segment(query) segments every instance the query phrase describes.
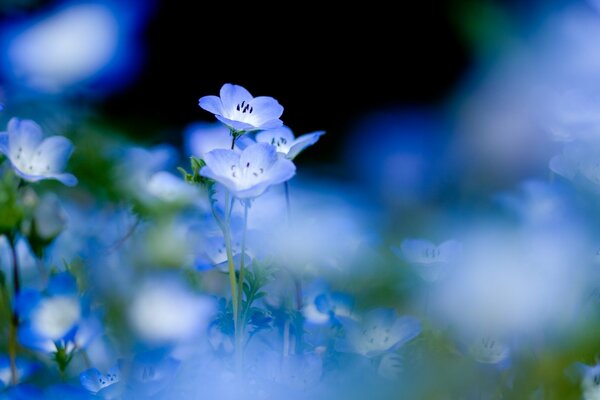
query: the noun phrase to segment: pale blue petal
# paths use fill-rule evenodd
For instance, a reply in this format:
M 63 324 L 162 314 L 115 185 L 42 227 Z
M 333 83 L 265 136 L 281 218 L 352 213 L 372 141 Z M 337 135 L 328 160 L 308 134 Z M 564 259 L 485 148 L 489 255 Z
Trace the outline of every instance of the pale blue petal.
M 65 167 L 67 162 L 73 151 L 73 146 L 70 140 L 61 136 L 55 136 L 44 139 L 38 147 L 37 147 L 31 163 L 36 171 L 47 171 L 50 173 L 62 172 Z
M 312 145 L 316 143 L 319 139 L 326 132 L 322 131 L 318 131 L 300 136 L 296 139 L 295 139 L 287 154 L 287 158 L 293 159 L 302 151 L 307 147 Z
M 266 143 L 256 143 L 249 146 L 242 151 L 239 161 L 240 166 L 244 168 L 261 169 L 261 168 L 266 172 L 278 159 L 275 147 Z
M 243 102 L 250 102 L 253 98 L 251 94 L 244 88 L 242 86 L 230 84 L 224 84 L 220 91 L 220 99 L 222 103 L 223 110 L 226 114 L 229 110 L 233 110 L 239 104 Z
M 282 127 L 262 131 L 256 134 L 256 141 L 258 142 L 271 144 L 277 147 L 279 152 L 287 153 L 287 150 L 294 141 L 295 137 L 291 129 L 286 126 L 280 126 Z
M 78 179 L 73 175 L 69 173 L 61 173 L 57 174 L 50 174 L 45 177 L 48 179 L 53 179 L 58 181 L 62 183 L 67 186 L 72 187 L 77 185 L 78 183 Z
M 248 123 L 234 120 L 224 117 L 220 115 L 215 115 L 216 118 L 224 124 L 233 129 L 237 131 L 252 131 L 258 129 L 257 127 Z
M 205 96 L 199 99 L 199 106 L 205 110 L 214 114 L 223 114 L 221 99 L 219 97 L 210 95 L 212 96 Z
M 271 129 L 283 126 L 283 122 L 279 119 L 283 113 L 284 109 L 273 97 L 261 96 L 253 99 L 250 103 L 254 110 L 253 112 L 255 125 L 260 129 Z
M 233 189 L 232 192 L 237 198 L 242 199 L 250 199 L 255 198 L 263 194 L 271 185 L 271 181 L 263 181 L 251 187 L 246 189 L 240 190 Z
M 202 157 L 207 153 L 216 149 L 230 149 L 232 139 L 229 130 L 219 122 L 212 123 L 195 123 L 191 125 L 185 130 L 184 138 L 186 153 L 197 157 Z
M 104 378 L 102 373 L 96 368 L 91 368 L 81 373 L 79 377 L 81 385 L 87 390 L 93 393 L 96 393 L 105 386 L 102 383 Z
M 206 165 L 212 172 L 218 176 L 231 176 L 232 166 L 238 166 L 240 160 L 240 156 L 235 152 L 231 150 L 225 149 L 215 149 L 205 154 L 204 159 Z
M 293 162 L 287 159 L 278 159 L 276 163 L 272 166 L 268 173 L 271 184 L 277 184 L 282 183 L 290 179 L 295 175 L 296 171 L 296 167 Z
M 391 336 L 393 334 L 397 341 L 393 348 L 397 348 L 418 336 L 421 332 L 421 326 L 420 322 L 416 319 L 412 317 L 407 316 L 403 316 L 398 318 L 394 323 L 390 332 Z
M 410 263 L 420 263 L 427 262 L 431 261 L 431 255 L 435 254 L 437 246 L 431 242 L 427 240 L 421 239 L 407 239 L 402 242 L 401 247 L 402 254 L 405 260 Z
M 40 126 L 32 120 L 21 120 L 17 118 L 12 118 L 8 124 L 9 143 L 8 144 L 10 152 L 10 158 L 13 159 L 19 156 L 29 160 L 33 155 L 35 150 L 42 139 L 43 134 Z

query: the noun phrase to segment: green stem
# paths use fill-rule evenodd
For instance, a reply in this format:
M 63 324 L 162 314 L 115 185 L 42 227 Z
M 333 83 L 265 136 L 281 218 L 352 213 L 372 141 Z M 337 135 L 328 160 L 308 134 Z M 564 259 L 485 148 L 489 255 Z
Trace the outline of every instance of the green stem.
M 243 304 L 243 288 L 245 276 L 245 255 L 247 231 L 248 209 L 248 202 L 244 201 L 244 217 L 241 247 L 241 253 L 239 274 L 238 291 L 239 310 L 241 310 L 241 317 L 237 323 L 236 336 L 235 335 L 236 343 L 236 368 L 239 373 L 242 373 L 243 369 L 243 356 L 247 316 L 248 309 L 250 308 L 250 298 L 246 298 L 246 305 L 244 309 Z
M 17 332 L 19 321 L 19 317 L 16 305 L 16 301 L 20 292 L 20 280 L 18 256 L 16 248 L 16 240 L 13 236 L 9 241 L 12 257 L 12 278 L 14 291 L 13 304 L 13 309 L 10 323 L 9 332 L 8 349 L 10 366 L 11 380 L 11 385 L 16 385 L 18 377 L 17 374 L 16 362 L 17 346 Z

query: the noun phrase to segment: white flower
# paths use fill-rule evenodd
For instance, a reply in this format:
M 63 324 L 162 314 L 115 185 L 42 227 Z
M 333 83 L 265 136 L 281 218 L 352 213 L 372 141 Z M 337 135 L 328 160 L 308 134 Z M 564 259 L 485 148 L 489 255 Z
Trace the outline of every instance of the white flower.
M 240 199 L 245 199 L 257 197 L 263 193 L 272 185 L 283 183 L 294 176 L 296 167 L 290 160 L 278 158 L 275 146 L 264 143 L 257 143 L 249 146 L 239 154 L 231 150 L 214 150 L 206 154 L 204 160 L 207 164 L 200 171 L 200 175 L 210 178 L 222 184 L 236 197 Z
M 81 307 L 77 298 L 73 296 L 56 296 L 46 298 L 41 301 L 31 317 L 31 323 L 33 330 L 47 338 L 54 341 L 61 339 L 78 323 L 81 317 Z
M 421 331 L 420 323 L 414 318 L 406 316 L 398 317 L 393 309 L 380 308 L 369 311 L 359 322 L 351 319 L 344 319 L 343 324 L 345 331 L 345 341 L 337 348 L 341 351 L 351 352 L 363 355 L 367 357 L 375 357 L 395 350 L 407 342 L 419 335 Z
M 73 150 L 72 142 L 61 136 L 53 136 L 42 140 L 43 133 L 41 127 L 31 120 L 20 120 L 13 117 L 8 124 L 7 132 L 0 133 L 0 153 L 5 155 L 10 161 L 16 173 L 22 178 L 31 182 L 35 182 L 46 179 L 55 179 L 68 186 L 73 186 L 77 184 L 77 179 L 71 174 L 62 172 Z
M 454 240 L 445 241 L 438 246 L 427 240 L 421 239 L 407 239 L 402 242 L 400 249 L 392 248 L 395 253 L 410 263 L 422 279 L 428 282 L 433 282 L 438 280 L 445 276 L 449 272 L 449 268 L 458 260 L 462 251 L 462 247 L 460 243 Z
M 203 329 L 208 325 L 209 319 L 214 311 L 214 304 L 209 298 L 195 294 L 180 282 L 172 280 L 163 281 L 157 280 L 144 282 L 133 299 L 128 313 L 131 324 L 140 337 L 151 342 L 168 342 L 188 339 L 197 334 L 201 334 Z
M 238 85 L 224 84 L 220 91 L 220 97 L 214 96 L 205 96 L 199 99 L 199 106 L 204 109 L 214 114 L 217 119 L 232 129 L 239 132 L 246 132 L 250 131 L 276 128 L 282 126 L 282 121 L 279 119 L 283 112 L 283 108 L 274 98 L 264 96 L 254 97 L 244 88 Z
M 256 141 L 260 143 L 269 143 L 275 146 L 278 152 L 283 154 L 287 158 L 292 160 L 302 151 L 307 147 L 315 144 L 318 140 L 326 132 L 322 131 L 318 131 L 302 135 L 296 138 L 294 136 L 293 132 L 288 127 L 284 126 L 279 128 L 260 132 L 256 135 Z

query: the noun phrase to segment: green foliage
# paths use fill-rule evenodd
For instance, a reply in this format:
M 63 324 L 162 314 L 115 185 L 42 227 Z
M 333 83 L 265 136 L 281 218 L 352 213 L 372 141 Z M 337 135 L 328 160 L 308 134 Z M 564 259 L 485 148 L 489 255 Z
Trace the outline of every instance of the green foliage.
M 192 156 L 190 159 L 191 169 L 191 173 L 187 172 L 187 170 L 181 167 L 177 168 L 182 174 L 185 181 L 192 184 L 198 184 L 204 187 L 208 186 L 211 181 L 210 179 L 200 176 L 199 172 L 206 164 L 202 159 Z
M 7 172 L 0 178 L 0 234 L 7 234 L 17 229 L 24 216 L 24 208 L 19 195 L 19 179 L 11 172 Z

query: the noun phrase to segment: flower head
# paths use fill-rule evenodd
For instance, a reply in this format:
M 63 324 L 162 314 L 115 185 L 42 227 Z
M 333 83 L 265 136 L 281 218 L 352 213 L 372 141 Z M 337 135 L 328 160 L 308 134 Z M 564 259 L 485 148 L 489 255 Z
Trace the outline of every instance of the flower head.
M 322 131 L 317 131 L 302 135 L 296 138 L 291 130 L 286 125 L 279 128 L 261 132 L 256 135 L 256 142 L 269 143 L 275 146 L 278 152 L 283 154 L 288 159 L 292 160 L 302 151 L 307 147 L 315 144 L 318 140 L 326 132 Z
M 220 91 L 220 97 L 216 96 L 205 96 L 199 99 L 199 106 L 204 109 L 214 114 L 217 119 L 234 131 L 243 132 L 276 128 L 282 126 L 283 122 L 279 119 L 283 112 L 283 108 L 274 98 L 264 96 L 254 97 L 244 88 L 240 86 L 231 84 L 224 84 Z
M 257 143 L 249 146 L 245 149 L 240 154 L 230 150 L 214 150 L 206 154 L 204 160 L 207 164 L 200 171 L 200 175 L 214 180 L 222 184 L 236 197 L 240 199 L 248 199 L 260 196 L 272 185 L 283 183 L 294 176 L 296 167 L 290 160 L 278 158 L 275 146 L 265 143 Z
M 395 253 L 410 263 L 422 279 L 427 282 L 433 282 L 442 278 L 448 274 L 450 269 L 459 259 L 462 251 L 462 244 L 455 240 L 449 240 L 437 245 L 427 240 L 421 239 L 405 239 L 402 243 L 400 248 L 391 248 Z
M 63 136 L 53 136 L 42 140 L 43 133 L 41 127 L 32 120 L 20 120 L 13 117 L 8 124 L 7 132 L 0 133 L 0 154 L 4 154 L 10 161 L 16 173 L 22 178 L 31 182 L 35 182 L 46 179 L 52 179 L 57 180 L 68 186 L 73 186 L 77 184 L 77 179 L 71 174 L 62 172 L 72 152 L 73 148 L 72 143 Z
M 352 319 L 344 319 L 343 323 L 346 333 L 345 342 L 341 342 L 338 349 L 341 351 L 360 354 L 368 357 L 375 357 L 396 350 L 405 343 L 411 340 L 420 334 L 421 328 L 419 321 L 412 317 L 406 316 L 398 317 L 393 309 L 380 308 L 369 311 L 359 322 Z

